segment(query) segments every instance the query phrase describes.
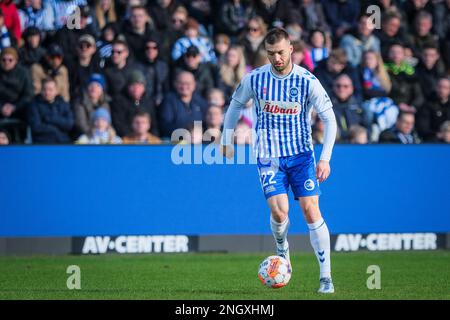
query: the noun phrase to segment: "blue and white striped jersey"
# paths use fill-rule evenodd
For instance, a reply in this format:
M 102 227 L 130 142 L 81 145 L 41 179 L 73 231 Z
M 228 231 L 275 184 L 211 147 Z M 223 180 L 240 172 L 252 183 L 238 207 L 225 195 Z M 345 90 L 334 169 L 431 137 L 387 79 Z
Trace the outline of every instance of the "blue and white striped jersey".
M 253 142 L 257 157 L 262 158 L 291 156 L 313 150 L 311 131 L 311 114 L 314 107 L 315 112 L 320 113 L 332 108 L 332 103 L 326 92 L 316 77 L 302 67 L 295 65 L 290 73 L 282 78 L 273 73 L 271 64 L 267 64 L 247 74 L 241 82 L 232 97 L 237 103 L 244 104 L 253 98 L 256 116 L 255 129 L 257 135 Z

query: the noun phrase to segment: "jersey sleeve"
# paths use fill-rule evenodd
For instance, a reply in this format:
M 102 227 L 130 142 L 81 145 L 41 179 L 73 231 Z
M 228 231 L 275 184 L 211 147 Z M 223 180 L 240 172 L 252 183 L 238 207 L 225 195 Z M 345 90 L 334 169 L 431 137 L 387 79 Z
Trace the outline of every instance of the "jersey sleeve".
M 253 93 L 251 88 L 249 75 L 246 75 L 236 89 L 232 96 L 230 104 L 226 113 L 224 121 L 222 137 L 221 142 L 222 145 L 228 145 L 232 143 L 232 138 L 234 131 L 235 126 L 236 126 L 241 114 L 241 110 L 245 105 L 252 97 Z
M 311 79 L 309 91 L 308 105 L 313 108 L 317 113 L 321 113 L 333 107 L 331 100 L 329 96 L 317 78 L 313 77 Z

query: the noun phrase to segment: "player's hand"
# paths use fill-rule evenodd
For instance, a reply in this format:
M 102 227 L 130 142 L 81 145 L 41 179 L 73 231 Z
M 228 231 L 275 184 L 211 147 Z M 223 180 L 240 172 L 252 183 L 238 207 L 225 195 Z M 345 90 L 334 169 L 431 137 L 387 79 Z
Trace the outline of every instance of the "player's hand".
M 227 145 L 222 145 L 220 146 L 220 150 L 223 156 L 224 156 L 229 159 L 233 158 L 234 154 L 234 146 L 231 144 Z
M 330 168 L 329 162 L 324 160 L 320 160 L 317 165 L 316 170 L 316 176 L 319 182 L 320 183 L 321 183 L 327 179 L 329 177 L 331 169 Z

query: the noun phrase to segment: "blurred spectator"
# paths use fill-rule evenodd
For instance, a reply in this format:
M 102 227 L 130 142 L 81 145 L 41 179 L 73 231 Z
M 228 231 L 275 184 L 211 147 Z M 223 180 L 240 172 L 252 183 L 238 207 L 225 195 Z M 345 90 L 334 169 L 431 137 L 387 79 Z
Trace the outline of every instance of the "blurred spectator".
M 51 31 L 55 29 L 55 16 L 49 1 L 43 0 L 25 0 L 23 6 L 19 11 L 19 15 L 21 24 L 22 31 L 30 27 L 34 27 L 39 29 L 45 32 Z
M 252 129 L 248 124 L 248 123 L 242 120 L 240 120 L 236 126 L 234 140 L 235 144 L 242 145 L 250 145 L 252 142 Z
M 94 18 L 96 22 L 97 28 L 102 29 L 107 25 L 115 24 L 117 21 L 117 14 L 115 8 L 115 1 L 113 0 L 95 0 L 95 6 L 94 4 L 95 11 Z
M 404 32 L 401 28 L 401 14 L 395 11 L 391 11 L 393 12 L 388 12 L 383 16 L 381 29 L 377 31 L 376 35 L 380 41 L 381 51 L 382 56 L 384 60 L 388 60 L 388 53 L 390 48 L 393 44 L 400 43 L 407 44 L 408 40 Z
M 224 116 L 223 110 L 221 107 L 212 105 L 208 109 L 206 115 L 206 130 L 204 134 L 204 142 L 212 142 L 219 143 L 220 141 Z
M 28 122 L 32 131 L 33 143 L 44 143 L 48 144 L 67 143 L 72 143 L 69 134 L 74 124 L 74 120 L 70 105 L 66 102 L 58 95 L 58 91 L 55 79 L 49 78 L 42 82 L 42 93 L 36 97 L 28 109 Z
M 178 6 L 173 13 L 171 17 L 171 23 L 168 29 L 161 32 L 160 52 L 160 56 L 167 64 L 172 62 L 171 56 L 173 46 L 176 40 L 177 40 L 183 36 L 188 17 L 188 13 L 185 7 L 181 6 Z
M 419 138 L 414 130 L 414 126 L 415 122 L 414 117 L 414 113 L 408 112 L 401 112 L 396 123 L 394 127 L 381 132 L 379 139 L 379 143 L 389 143 L 412 144 L 416 144 L 421 142 Z
M 151 126 L 152 120 L 149 113 L 144 111 L 140 111 L 135 114 L 132 119 L 132 133 L 128 135 L 123 138 L 123 144 L 160 144 L 162 139 L 150 133 Z
M 254 0 L 253 4 L 256 15 L 262 17 L 264 21 L 268 26 L 273 27 L 277 26 L 278 27 L 282 26 L 287 23 L 295 21 L 298 16 L 292 5 L 290 0 L 273 0 L 269 1 L 265 0 Z
M 0 7 L 0 53 L 4 48 L 11 47 L 15 42 L 10 33 L 5 25 L 5 18 L 2 10 Z
M 70 96 L 73 97 L 80 95 L 81 91 L 86 85 L 91 74 L 100 72 L 100 68 L 99 63 L 98 56 L 96 56 L 96 44 L 95 40 L 93 36 L 88 34 L 84 34 L 79 38 L 77 48 L 76 46 L 77 57 L 73 60 L 67 63 L 69 74 L 71 81 L 70 92 Z
M 155 26 L 158 31 L 164 31 L 169 29 L 171 24 L 171 16 L 178 6 L 177 0 L 158 0 L 156 1 L 150 1 L 148 7 L 149 12 L 155 24 Z
M 324 125 L 323 123 L 318 116 L 315 119 L 314 126 L 313 124 L 312 131 L 312 139 L 314 144 L 323 144 L 324 138 Z M 337 136 L 336 139 L 337 140 L 338 140 Z
M 313 71 L 314 67 L 311 57 L 308 50 L 307 49 L 305 43 L 302 41 L 294 41 L 293 43 L 292 41 L 293 51 L 291 57 L 293 63 L 298 65 L 308 70 L 309 71 Z
M 385 130 L 390 128 L 395 125 L 399 113 L 399 109 L 397 105 L 391 99 L 387 97 L 376 97 L 364 102 L 362 106 L 364 111 L 365 122 L 369 125 L 368 128 L 370 132 L 370 142 L 378 142 L 380 133 Z
M 319 30 L 312 30 L 310 34 L 309 41 L 311 48 L 309 52 L 310 55 L 313 63 L 313 67 L 315 68 L 318 64 L 321 61 L 327 58 L 328 58 L 329 54 L 328 47 L 326 43 L 326 37 L 325 33 Z
M 436 139 L 436 135 L 443 123 L 450 120 L 450 103 L 449 99 L 450 95 L 450 79 L 448 78 L 440 78 L 437 84 L 437 90 L 425 103 L 416 116 L 417 128 L 420 135 L 425 141 L 432 141 Z
M 43 80 L 49 77 L 53 78 L 57 84 L 58 92 L 66 102 L 70 102 L 70 96 L 69 77 L 67 68 L 63 64 L 63 60 L 64 54 L 61 47 L 56 44 L 51 44 L 48 49 L 44 60 L 40 63 L 34 63 L 31 67 L 31 73 L 33 82 L 34 92 L 37 96 L 42 90 L 41 85 Z
M 249 1 L 245 0 L 227 0 L 223 2 L 221 7 L 220 24 L 220 31 L 228 34 L 233 37 L 237 37 L 245 28 L 249 20 L 253 14 L 253 9 Z
M 328 94 L 331 96 L 332 94 L 333 83 L 340 75 L 345 74 L 349 76 L 353 84 L 353 89 L 355 97 L 359 100 L 362 98 L 362 90 L 358 72 L 357 69 L 350 66 L 347 63 L 346 55 L 344 50 L 340 48 L 333 50 L 330 55 L 326 60 L 320 62 L 318 66 L 314 69 L 314 73 L 317 77 Z
M 298 18 L 297 20 L 303 28 L 303 35 L 305 38 L 309 38 L 309 32 L 313 30 L 320 30 L 324 32 L 329 33 L 330 29 L 327 23 L 321 2 L 313 0 L 302 0 L 300 1 L 292 1 L 293 4 L 298 13 Z
M 450 143 L 450 121 L 445 121 L 441 126 L 439 133 L 437 134 L 438 138 L 437 142 L 444 143 Z
M 133 71 L 138 70 L 142 70 L 142 66 L 132 61 L 129 55 L 129 48 L 127 44 L 123 38 L 120 37 L 114 41 L 112 45 L 111 58 L 111 62 L 110 66 L 105 69 L 104 72 L 105 75 L 108 93 L 113 96 L 120 94 L 127 84 L 128 79 Z
M 8 131 L 4 130 L 5 129 L 0 129 L 0 145 L 9 145 L 11 141 L 10 135 L 9 135 Z
M 357 28 L 351 30 L 349 34 L 344 35 L 340 43 L 340 47 L 344 49 L 346 53 L 349 64 L 354 67 L 358 66 L 361 62 L 363 52 L 370 50 L 379 53 L 380 51 L 380 42 L 378 38 L 374 35 L 372 33 L 375 27 L 371 18 L 367 15 L 360 15 L 359 22 Z
M 392 86 L 390 79 L 385 67 L 381 56 L 378 52 L 372 51 L 366 51 L 363 55 L 360 71 L 361 80 L 363 91 L 363 97 L 365 100 L 370 99 L 376 97 L 384 97 L 388 96 Z
M 240 121 L 242 121 L 246 123 L 250 128 L 254 127 L 254 116 L 255 116 L 253 112 L 254 112 L 253 105 L 254 107 L 253 99 L 251 99 L 245 104 L 244 108 L 242 108 L 240 117 Z
M 214 45 L 214 49 L 217 60 L 217 63 L 220 64 L 224 62 L 226 53 L 228 49 L 230 46 L 230 38 L 225 34 L 217 34 L 215 38 Z
M 225 109 L 225 104 L 226 102 L 224 93 L 221 89 L 215 88 L 212 89 L 208 91 L 207 99 L 208 107 L 214 106 L 219 107 L 223 110 Z
M 19 16 L 17 8 L 13 0 L 0 0 L 0 10 L 3 14 L 4 24 L 8 30 L 11 36 L 14 37 L 15 41 L 19 44 L 21 43 L 21 36 L 22 30 Z
M 219 70 L 221 86 L 227 98 L 230 97 L 244 76 L 247 72 L 245 59 L 242 48 L 238 46 L 232 45 L 228 50 L 226 54 L 225 61 L 219 66 Z
M 118 35 L 118 30 L 115 23 L 108 23 L 102 28 L 100 39 L 96 42 L 97 50 L 99 55 L 100 61 L 100 67 L 103 68 L 107 67 L 111 65 L 111 59 L 113 42 Z
M 170 30 L 176 34 L 177 38 L 181 37 L 185 29 L 189 14 L 188 13 L 188 12 L 184 6 L 178 6 L 174 11 L 171 17 L 171 21 Z
M 433 25 L 433 19 L 432 14 L 425 11 L 422 11 L 417 14 L 415 21 L 414 28 L 411 38 L 410 43 L 412 44 L 414 52 L 416 56 L 422 51 L 425 46 L 438 46 L 438 37 L 431 33 Z
M 348 136 L 350 145 L 351 144 L 368 144 L 368 131 L 366 128 L 359 125 L 354 125 L 350 127 L 349 132 L 349 136 Z
M 39 29 L 35 27 L 29 27 L 25 29 L 22 35 L 24 40 L 24 45 L 19 50 L 20 61 L 25 67 L 29 68 L 32 64 L 36 63 L 40 63 L 44 57 L 46 52 L 45 48 L 41 44 L 41 33 Z
M 151 38 L 146 40 L 146 49 L 145 53 L 146 59 L 143 65 L 143 69 L 147 80 L 147 86 L 146 90 L 147 94 L 155 100 L 156 106 L 160 105 L 162 101 L 164 96 L 169 90 L 170 83 L 169 67 L 167 63 L 159 58 L 159 47 L 158 42 L 154 39 Z
M 347 140 L 349 136 L 349 130 L 351 126 L 356 125 L 368 126 L 365 122 L 364 111 L 356 98 L 353 94 L 354 90 L 351 78 L 347 75 L 343 74 L 336 79 L 333 88 L 333 97 L 332 95 L 333 109 L 336 116 L 338 127 L 340 131 L 342 139 Z
M 19 118 L 24 119 L 25 115 L 24 111 L 33 97 L 33 87 L 31 77 L 28 71 L 18 63 L 18 51 L 11 47 L 3 49 L 0 55 L 0 119 L 5 118 Z
M 194 121 L 202 121 L 205 116 L 207 108 L 207 103 L 199 94 L 195 93 L 196 82 L 192 73 L 184 71 L 179 73 L 176 79 L 175 86 L 176 92 L 168 93 L 165 97 L 160 108 L 160 124 L 162 136 L 166 137 L 170 137 L 173 131 L 180 128 L 189 129 Z
M 105 91 L 105 78 L 100 74 L 92 74 L 90 78 L 86 89 L 84 89 L 80 97 L 77 98 L 74 103 L 75 123 L 76 128 L 79 134 L 88 134 L 91 126 L 91 120 L 94 112 L 99 108 L 103 108 L 110 112 L 110 98 Z
M 270 63 L 269 59 L 268 58 L 267 53 L 263 44 L 262 43 L 255 54 L 254 60 L 253 64 L 249 66 L 250 70 L 258 68 L 262 66 Z
M 335 37 L 338 39 L 346 33 L 357 25 L 358 16 L 360 15 L 360 0 L 322 0 L 323 9 L 331 30 L 333 31 Z
M 75 11 L 74 8 L 81 6 L 87 6 L 87 0 L 52 0 L 48 2 L 51 4 L 54 13 L 55 19 L 55 29 L 60 29 L 66 26 L 69 17 L 73 15 Z
M 121 144 L 122 140 L 117 136 L 115 131 L 111 124 L 111 118 L 110 114 L 108 110 L 102 107 L 100 107 L 94 111 L 90 119 L 91 119 L 90 128 L 87 133 L 80 136 L 76 143 L 79 144 Z
M 303 30 L 300 24 L 296 22 L 289 23 L 291 24 L 286 25 L 285 29 L 287 32 L 289 36 L 289 40 L 292 42 L 297 41 L 301 41 L 303 37 Z
M 212 23 L 212 16 L 214 8 L 213 3 L 210 3 L 210 0 L 181 0 L 181 3 L 185 6 L 189 13 L 189 16 L 193 18 L 198 21 L 202 25 L 208 25 Z
M 238 42 L 244 49 L 245 60 L 250 66 L 255 67 L 256 63 L 257 53 L 261 46 L 265 35 L 267 31 L 267 27 L 262 18 L 257 15 L 249 20 L 247 27 L 244 33 L 242 33 Z
M 158 123 L 156 121 L 156 113 L 154 101 L 146 94 L 146 82 L 144 74 L 139 70 L 135 70 L 130 73 L 127 83 L 127 86 L 123 89 L 121 93 L 113 97 L 113 101 L 111 106 L 113 125 L 117 132 L 122 137 L 131 133 L 132 132 L 131 123 L 131 119 L 136 112 L 143 111 L 148 112 L 153 120 L 151 131 L 154 135 L 159 135 Z
M 139 62 L 143 62 L 145 59 L 145 40 L 150 37 L 158 37 L 158 35 L 154 28 L 153 20 L 152 20 L 144 6 L 137 5 L 132 7 L 130 13 L 130 17 L 129 21 L 125 24 L 124 29 L 124 34 L 130 50 L 131 56 L 135 57 Z
M 177 40 L 174 45 L 172 51 L 172 60 L 176 61 L 184 55 L 187 51 L 187 49 L 193 46 L 197 47 L 200 53 L 201 62 L 209 62 L 214 63 L 216 62 L 216 58 L 213 47 L 209 38 L 204 37 L 200 36 L 199 31 L 199 25 L 197 21 L 191 18 L 187 20 L 184 36 Z
M 445 0 L 441 2 L 434 3 L 434 24 L 433 26 L 436 33 L 440 39 L 444 39 L 448 37 L 450 30 L 450 0 Z
M 62 48 L 64 52 L 64 62 L 67 66 L 74 61 L 77 57 L 77 50 L 73 50 L 79 45 L 79 40 L 81 36 L 88 34 L 93 37 L 95 34 L 95 30 L 88 23 L 91 18 L 91 13 L 89 7 L 86 5 L 80 5 L 79 7 L 75 7 L 78 11 L 80 15 L 79 19 L 74 21 L 66 25 L 66 23 L 59 29 L 57 31 L 52 40 L 53 43 L 58 43 Z M 66 8 L 69 12 L 73 11 L 73 7 L 70 6 Z M 75 1 L 66 1 L 67 5 L 68 4 Z M 60 2 L 64 2 L 64 0 L 59 0 Z M 93 38 L 94 42 L 95 44 L 95 38 Z M 73 25 L 75 22 L 77 25 Z
M 200 121 L 193 121 L 195 122 L 189 124 L 187 129 L 189 130 L 189 134 L 186 138 L 188 139 L 184 140 L 184 136 L 183 135 L 183 140 L 179 141 L 179 143 L 184 144 L 189 144 L 198 145 L 203 143 L 203 129 Z M 175 137 L 179 139 L 181 137 Z M 174 142 L 178 142 L 176 141 L 172 141 L 172 143 Z
M 416 112 L 422 105 L 424 101 L 423 96 L 418 79 L 417 78 L 414 67 L 407 63 L 405 59 L 405 48 L 400 43 L 392 45 L 389 51 L 389 62 L 385 65 L 392 83 L 392 89 L 389 95 L 400 108 L 400 110 L 408 112 Z
M 182 71 L 187 71 L 193 74 L 195 78 L 196 84 L 196 91 L 205 98 L 208 91 L 215 86 L 215 81 L 216 77 L 215 70 L 213 70 L 213 65 L 209 63 L 202 63 L 201 54 L 199 50 L 196 46 L 192 46 L 187 49 L 182 58 L 178 62 L 174 72 L 174 79 Z
M 416 71 L 421 88 L 425 98 L 429 98 L 433 94 L 437 84 L 439 78 L 445 76 L 445 67 L 440 59 L 440 55 L 437 47 L 430 45 L 432 46 L 425 46 L 422 51 L 421 59 L 416 69 Z
M 432 14 L 433 12 L 433 5 L 432 1 L 428 0 L 408 0 L 403 2 L 403 10 L 405 14 L 406 22 L 405 28 L 410 29 L 408 30 L 413 30 L 416 19 L 422 12 L 426 12 Z

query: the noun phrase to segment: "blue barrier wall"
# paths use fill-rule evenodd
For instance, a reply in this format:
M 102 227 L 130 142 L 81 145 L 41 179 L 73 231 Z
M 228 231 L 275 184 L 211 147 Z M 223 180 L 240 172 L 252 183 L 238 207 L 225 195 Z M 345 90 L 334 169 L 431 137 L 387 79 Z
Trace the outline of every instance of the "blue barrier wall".
M 0 236 L 70 236 L 136 234 L 266 234 L 270 233 L 268 210 L 261 190 L 255 165 L 174 165 L 171 160 L 171 146 L 30 146 L 0 148 Z M 450 146 L 421 145 L 417 146 L 360 146 L 338 145 L 334 150 L 331 178 L 322 186 L 321 207 L 332 233 L 407 232 L 450 232 L 450 195 L 449 191 L 450 171 Z M 297 203 L 291 197 L 291 232 L 298 233 L 307 231 Z

